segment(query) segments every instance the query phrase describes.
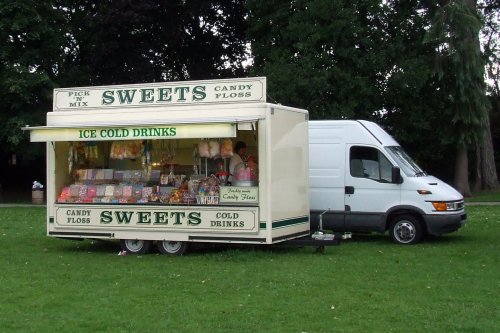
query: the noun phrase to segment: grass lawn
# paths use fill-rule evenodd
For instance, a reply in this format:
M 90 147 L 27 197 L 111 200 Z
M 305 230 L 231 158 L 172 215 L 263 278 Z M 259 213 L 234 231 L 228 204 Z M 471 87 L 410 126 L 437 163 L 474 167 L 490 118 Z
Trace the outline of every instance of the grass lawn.
M 44 207 L 22 208 L 0 208 L 0 268 L 0 331 L 6 332 L 312 332 L 497 332 L 500 321 L 499 295 L 500 291 L 500 206 L 467 207 L 469 219 L 467 226 L 458 232 L 441 237 L 428 239 L 415 246 L 400 246 L 391 244 L 387 236 L 359 235 L 337 247 L 327 248 L 324 255 L 314 253 L 313 248 L 218 248 L 194 250 L 181 257 L 170 257 L 157 254 L 118 256 L 119 246 L 117 242 L 73 241 L 45 237 L 45 211 Z
M 465 199 L 466 202 L 500 202 L 500 191 L 478 191 L 480 192 L 476 192 L 472 193 L 472 197 L 466 198 Z

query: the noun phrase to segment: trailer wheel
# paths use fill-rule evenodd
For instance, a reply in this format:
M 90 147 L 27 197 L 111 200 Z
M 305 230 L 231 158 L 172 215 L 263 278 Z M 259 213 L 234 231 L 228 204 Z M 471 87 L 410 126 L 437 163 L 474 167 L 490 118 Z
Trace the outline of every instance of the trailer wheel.
M 169 255 L 174 255 L 178 256 L 182 255 L 186 252 L 187 248 L 187 244 L 186 242 L 176 241 L 169 241 L 165 240 L 165 241 L 158 242 L 158 249 L 162 254 Z
M 415 217 L 411 215 L 399 215 L 392 219 L 391 224 L 389 229 L 392 241 L 398 244 L 403 244 L 405 245 L 418 243 L 421 239 L 423 235 L 423 229 L 421 224 L 419 220 Z
M 126 251 L 127 253 L 136 254 L 144 254 L 149 252 L 151 248 L 151 241 L 144 240 L 122 239 L 120 242 L 122 251 Z

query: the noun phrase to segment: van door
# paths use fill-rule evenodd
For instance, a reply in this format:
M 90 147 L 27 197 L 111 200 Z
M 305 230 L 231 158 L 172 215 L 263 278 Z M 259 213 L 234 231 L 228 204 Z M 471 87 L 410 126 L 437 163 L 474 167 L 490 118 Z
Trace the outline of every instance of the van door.
M 400 204 L 401 198 L 401 185 L 392 183 L 392 163 L 378 147 L 353 144 L 348 144 L 346 148 L 345 198 L 346 220 L 346 229 L 352 231 L 376 231 L 383 232 L 385 228 L 384 216 L 388 209 Z

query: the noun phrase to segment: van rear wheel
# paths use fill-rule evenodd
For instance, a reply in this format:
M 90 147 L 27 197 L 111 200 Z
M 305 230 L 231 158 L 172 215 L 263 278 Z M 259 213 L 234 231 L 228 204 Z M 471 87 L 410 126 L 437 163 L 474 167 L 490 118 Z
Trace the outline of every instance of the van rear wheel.
M 125 239 L 123 239 L 119 241 L 121 246 L 122 251 L 126 251 L 127 253 L 134 254 L 144 254 L 149 252 L 151 248 L 151 241 L 143 240 Z
M 165 241 L 158 242 L 158 249 L 162 254 L 169 255 L 174 255 L 178 256 L 182 255 L 186 252 L 187 248 L 187 244 L 186 242 L 176 241 L 169 241 L 165 240 Z
M 392 241 L 396 243 L 405 245 L 414 244 L 418 243 L 422 238 L 423 234 L 423 229 L 419 219 L 411 215 L 400 215 L 393 218 L 391 222 L 390 229 L 389 228 Z

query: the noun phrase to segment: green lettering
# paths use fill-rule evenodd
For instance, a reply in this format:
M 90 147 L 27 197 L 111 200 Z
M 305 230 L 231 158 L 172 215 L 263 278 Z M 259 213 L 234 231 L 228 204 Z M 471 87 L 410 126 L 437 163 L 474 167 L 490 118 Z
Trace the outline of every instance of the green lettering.
M 201 222 L 201 213 L 199 212 L 190 212 L 188 216 L 188 224 L 191 225 L 199 225 Z
M 174 89 L 174 93 L 178 93 L 179 97 L 178 96 L 178 101 L 184 101 L 186 100 L 185 93 L 189 92 L 189 87 L 177 87 Z
M 141 102 L 144 103 L 149 103 L 154 102 L 154 89 L 141 89 Z
M 154 220 L 155 220 L 154 224 L 168 224 L 168 213 L 166 212 L 154 212 Z
M 103 224 L 108 224 L 112 222 L 113 220 L 112 216 L 112 212 L 110 211 L 102 211 L 100 215 L 100 223 Z
M 158 101 L 161 102 L 168 102 L 172 100 L 171 93 L 172 93 L 172 89 L 170 88 L 159 88 L 158 91 Z
M 150 224 L 151 222 L 151 212 L 138 212 L 138 224 Z
M 182 224 L 181 218 L 185 217 L 185 212 L 171 212 L 171 217 L 175 217 L 175 220 L 174 225 L 177 224 Z
M 114 103 L 115 98 L 114 97 L 114 91 L 106 90 L 108 91 L 104 91 L 102 95 L 102 105 L 109 105 L 113 103 Z
M 116 211 L 115 214 L 118 224 L 123 224 L 121 223 L 129 224 L 131 220 L 133 213 L 134 212 L 130 212 Z
M 198 101 L 202 100 L 206 98 L 205 86 L 195 86 L 193 89 L 193 101 Z
M 123 103 L 131 104 L 135 95 L 136 91 L 137 90 L 117 90 L 118 95 L 120 104 L 125 104 Z

